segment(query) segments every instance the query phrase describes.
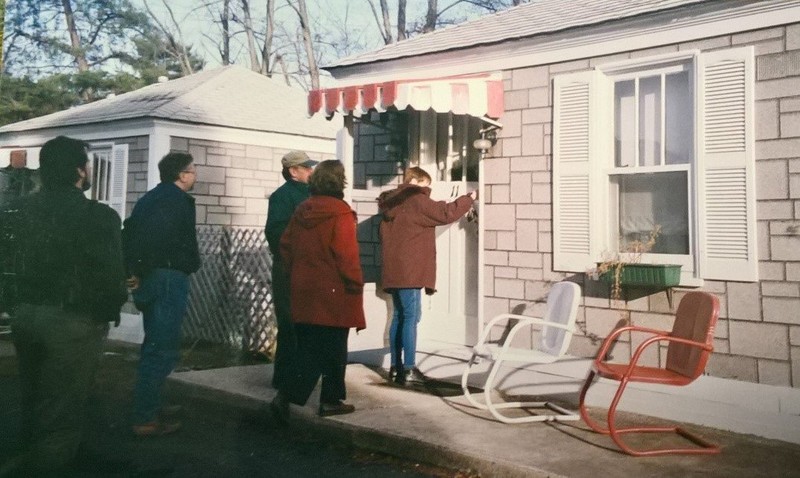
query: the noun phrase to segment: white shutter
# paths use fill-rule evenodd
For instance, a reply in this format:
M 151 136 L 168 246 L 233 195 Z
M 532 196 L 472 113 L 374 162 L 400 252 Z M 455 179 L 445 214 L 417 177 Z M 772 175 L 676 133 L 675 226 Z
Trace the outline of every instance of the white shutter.
M 754 140 L 754 51 L 753 46 L 701 54 L 698 59 L 698 189 L 699 195 L 698 206 L 700 276 L 706 279 L 744 281 L 758 281 Z
M 607 226 L 606 207 L 608 194 L 607 181 L 601 173 L 602 167 L 607 166 L 613 153 L 612 145 L 613 130 L 609 126 L 613 117 L 613 84 L 605 75 L 596 70 L 558 76 L 554 80 L 553 182 L 554 186 L 553 223 L 553 249 L 554 271 L 584 272 L 598 260 L 607 243 Z
M 109 204 L 119 215 L 123 220 L 126 216 L 126 201 L 128 158 L 128 144 L 113 145 L 111 163 L 109 197 Z

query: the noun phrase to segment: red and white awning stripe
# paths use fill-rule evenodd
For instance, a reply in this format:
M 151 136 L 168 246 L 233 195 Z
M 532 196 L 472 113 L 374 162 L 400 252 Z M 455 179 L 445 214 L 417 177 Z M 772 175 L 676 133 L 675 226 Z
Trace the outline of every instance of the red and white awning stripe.
M 423 111 L 430 109 L 442 113 L 467 114 L 478 117 L 499 118 L 503 113 L 503 82 L 499 78 L 487 76 L 447 78 L 432 80 L 400 80 L 337 88 L 313 90 L 308 94 L 308 107 L 310 117 L 321 110 L 329 117 L 337 112 L 344 115 L 363 115 L 371 110 L 384 111 L 391 106 L 401 110 L 408 108 Z

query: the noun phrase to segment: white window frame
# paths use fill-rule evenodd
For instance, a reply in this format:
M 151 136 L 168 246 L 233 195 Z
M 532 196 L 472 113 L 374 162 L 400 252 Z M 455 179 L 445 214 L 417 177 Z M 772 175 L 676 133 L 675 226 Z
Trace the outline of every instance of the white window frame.
M 647 253 L 641 254 L 639 260 L 644 263 L 680 264 L 684 275 L 694 277 L 696 244 L 695 209 L 694 190 L 697 152 L 695 146 L 692 159 L 689 163 L 666 165 L 666 116 L 665 99 L 666 91 L 664 78 L 667 74 L 688 71 L 691 78 L 696 78 L 696 69 L 695 60 L 697 52 L 692 54 L 668 55 L 652 59 L 647 63 L 638 60 L 619 64 L 613 68 L 606 66 L 601 68 L 611 81 L 612 87 L 619 82 L 657 76 L 661 76 L 661 107 L 660 111 L 661 139 L 660 164 L 656 166 L 640 166 L 640 148 L 634 147 L 633 166 L 615 166 L 615 157 L 610 157 L 610 163 L 603 171 L 609 192 L 608 222 L 609 226 L 607 242 L 611 251 L 619 251 L 619 190 L 612 178 L 616 176 L 673 172 L 687 172 L 687 193 L 689 249 L 688 254 L 667 254 Z M 634 137 L 639 139 L 639 108 L 634 108 Z M 692 93 L 692 109 L 696 112 L 697 108 L 695 84 Z M 697 126 L 694 130 L 693 145 L 697 144 Z M 612 120 L 609 133 L 614 136 L 615 126 Z M 638 98 L 638 85 L 635 89 L 634 97 Z M 614 97 L 614 89 L 609 93 Z
M 614 82 L 641 72 L 668 71 L 678 63 L 693 63 L 695 157 L 689 172 L 690 252 L 695 253 L 682 270 L 682 285 L 701 285 L 704 279 L 743 281 L 758 281 L 758 267 L 755 220 L 754 95 L 754 48 L 749 46 L 705 53 L 694 51 L 650 57 L 600 66 L 593 70 L 560 75 L 554 78 L 553 175 L 554 192 L 553 263 L 556 271 L 582 272 L 588 270 L 607 253 L 616 249 L 617 232 L 611 233 L 609 224 L 614 202 L 609 179 L 614 167 Z M 648 254 L 642 259 L 646 262 L 679 263 L 675 255 Z M 679 169 L 688 165 L 675 165 Z M 640 167 L 637 172 L 648 171 Z
M 126 216 L 127 171 L 128 167 L 128 144 L 116 144 L 109 142 L 90 143 L 89 155 L 92 166 L 92 187 L 85 193 L 88 198 L 95 198 L 100 202 L 108 205 L 117 212 L 123 220 Z M 108 153 L 108 169 L 96 168 L 95 153 Z M 101 174 L 105 177 L 105 181 L 98 181 Z

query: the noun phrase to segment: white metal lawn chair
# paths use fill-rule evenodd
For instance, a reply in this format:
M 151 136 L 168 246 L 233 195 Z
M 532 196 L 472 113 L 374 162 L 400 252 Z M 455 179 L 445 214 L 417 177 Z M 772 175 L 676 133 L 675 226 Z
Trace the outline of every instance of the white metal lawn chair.
M 574 283 L 565 281 L 554 284 L 548 295 L 544 318 L 539 318 L 514 314 L 500 314 L 489 321 L 485 326 L 477 343 L 473 348 L 472 356 L 462 376 L 462 389 L 466 398 L 474 407 L 490 411 L 497 420 L 506 423 L 513 423 L 551 421 L 574 421 L 580 418 L 578 414 L 550 402 L 494 402 L 492 396 L 499 370 L 504 363 L 527 364 L 546 364 L 555 362 L 565 354 L 573 335 L 578 306 L 581 295 L 580 287 Z M 492 365 L 483 388 L 484 402 L 478 401 L 468 389 L 468 379 L 474 365 L 483 360 L 493 360 Z M 512 347 L 514 337 L 522 330 L 527 330 L 532 327 L 541 327 L 539 346 L 533 349 Z M 488 343 L 487 339 L 493 327 L 501 321 L 515 318 L 518 321 L 511 329 L 503 344 Z M 540 408 L 549 410 L 556 413 L 512 417 L 502 414 L 500 410 L 512 408 Z

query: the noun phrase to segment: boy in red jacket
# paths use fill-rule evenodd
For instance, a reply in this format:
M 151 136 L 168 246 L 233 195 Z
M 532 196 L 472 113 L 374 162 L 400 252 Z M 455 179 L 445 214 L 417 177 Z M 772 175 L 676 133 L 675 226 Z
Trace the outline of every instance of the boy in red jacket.
M 390 330 L 390 342 L 391 360 L 390 379 L 401 385 L 411 382 L 422 382 L 424 377 L 415 366 L 417 324 L 421 317 L 421 288 L 429 295 L 435 293 L 436 263 L 435 227 L 455 222 L 468 212 L 477 196 L 476 190 L 449 203 L 430 199 L 431 176 L 418 166 L 406 169 L 403 183 L 396 189 L 382 193 L 379 197 L 379 208 L 383 216 L 380 226 L 380 233 L 382 248 L 382 288 L 392 295 L 393 315 Z

